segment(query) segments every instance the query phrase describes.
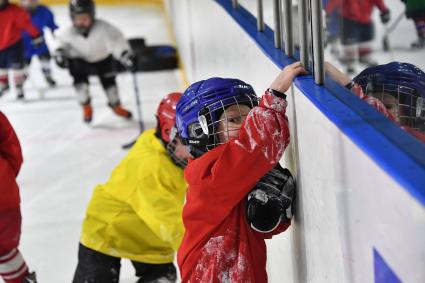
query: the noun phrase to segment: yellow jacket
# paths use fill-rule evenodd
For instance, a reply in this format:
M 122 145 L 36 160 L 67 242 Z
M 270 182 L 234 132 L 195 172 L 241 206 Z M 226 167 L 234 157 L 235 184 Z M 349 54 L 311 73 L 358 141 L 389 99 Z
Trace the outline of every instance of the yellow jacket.
M 86 212 L 82 227 L 81 243 L 85 246 L 105 254 L 117 257 L 126 258 L 136 261 L 154 264 L 169 263 L 173 261 L 175 252 L 179 247 L 184 231 L 182 220 L 182 209 L 187 186 L 184 180 L 183 171 L 172 162 L 160 140 L 154 134 L 156 130 L 147 130 L 141 136 L 128 154 L 113 171 L 111 176 L 106 184 L 96 186 Z

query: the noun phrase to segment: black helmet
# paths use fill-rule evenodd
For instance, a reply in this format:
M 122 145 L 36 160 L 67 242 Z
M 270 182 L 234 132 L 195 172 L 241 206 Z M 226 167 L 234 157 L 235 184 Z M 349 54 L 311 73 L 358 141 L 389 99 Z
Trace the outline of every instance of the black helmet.
M 95 4 L 93 0 L 71 0 L 69 6 L 71 17 L 72 17 L 77 14 L 81 14 L 86 13 L 90 14 L 94 19 L 95 9 Z
M 9 1 L 7 0 L 0 0 L 0 9 L 2 9 L 6 7 L 9 3 Z
M 71 19 L 74 24 L 74 19 L 75 15 L 82 14 L 89 14 L 92 19 L 92 23 L 94 21 L 95 13 L 95 4 L 93 0 L 71 0 L 69 6 L 70 13 Z M 79 33 L 85 34 L 89 32 L 91 26 L 87 28 L 77 27 L 75 27 Z

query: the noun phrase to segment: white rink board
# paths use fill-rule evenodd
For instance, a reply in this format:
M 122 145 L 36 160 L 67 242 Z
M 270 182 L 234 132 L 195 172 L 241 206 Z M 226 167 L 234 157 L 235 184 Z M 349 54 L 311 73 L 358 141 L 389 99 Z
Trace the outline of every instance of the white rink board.
M 402 282 L 425 282 L 425 208 L 362 151 L 313 105 L 298 89 L 294 88 L 289 98 L 288 116 L 291 127 L 292 140 L 282 162 L 297 176 L 298 192 L 296 217 L 291 229 L 268 242 L 268 271 L 270 282 L 374 282 L 374 264 L 373 249 L 377 250 L 391 269 Z M 167 6 L 172 18 L 177 42 L 191 82 L 214 76 L 236 77 L 252 84 L 258 94 L 262 94 L 277 74 L 279 70 L 227 13 L 215 1 L 203 0 L 185 0 L 178 3 L 168 0 Z

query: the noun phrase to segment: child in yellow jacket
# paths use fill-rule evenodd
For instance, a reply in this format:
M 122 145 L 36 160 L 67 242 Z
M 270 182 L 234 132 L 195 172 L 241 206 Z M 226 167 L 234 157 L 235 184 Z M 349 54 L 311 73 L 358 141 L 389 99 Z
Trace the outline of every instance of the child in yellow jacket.
M 128 154 L 113 171 L 111 176 L 107 183 L 96 187 L 87 209 L 83 223 L 78 256 L 78 265 L 74 276 L 73 283 L 93 282 L 106 283 L 119 281 L 120 265 L 121 258 L 130 259 L 135 268 L 139 283 L 144 282 L 176 282 L 176 270 L 173 264 L 174 255 L 180 244 L 184 231 L 181 214 L 186 190 L 186 185 L 183 175 L 183 169 L 189 155 L 174 131 L 176 105 L 182 93 L 171 93 L 162 99 L 157 111 L 158 128 L 144 131 Z

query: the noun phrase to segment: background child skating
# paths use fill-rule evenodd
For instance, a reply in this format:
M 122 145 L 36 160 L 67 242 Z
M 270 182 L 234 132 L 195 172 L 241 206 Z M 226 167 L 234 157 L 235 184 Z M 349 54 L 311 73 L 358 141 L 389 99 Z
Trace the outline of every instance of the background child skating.
M 362 1 L 354 0 L 329 0 L 325 8 L 327 15 L 331 15 L 335 13 L 340 13 L 342 16 L 341 39 L 343 47 L 343 52 L 341 60 L 346 66 L 347 73 L 355 73 L 355 64 L 357 61 L 368 66 L 378 65 L 371 57 L 372 52 L 371 43 L 374 38 L 374 29 L 371 16 L 375 6 L 379 8 L 381 22 L 385 24 L 390 21 L 390 12 L 383 0 L 366 0 Z
M 25 79 L 24 62 L 24 52 L 22 40 L 22 32 L 25 31 L 32 37 L 31 43 L 36 46 L 38 46 L 43 43 L 43 38 L 37 28 L 32 25 L 29 14 L 23 9 L 15 4 L 11 4 L 8 0 L 0 0 L 0 84 L 0 97 L 10 88 L 9 81 L 8 70 L 13 70 L 13 78 L 12 80 L 16 89 L 18 99 L 23 99 L 24 97 L 23 84 Z
M 128 69 L 133 71 L 135 64 L 135 59 L 130 46 L 120 30 L 106 21 L 95 18 L 95 4 L 93 0 L 75 0 L 70 2 L 70 14 L 73 25 L 65 30 L 57 36 L 60 46 L 55 53 L 55 59 L 59 66 L 69 68 L 69 71 L 74 80 L 73 84 L 77 94 L 77 98 L 83 110 L 83 118 L 84 122 L 89 123 L 92 121 L 93 111 L 89 89 L 89 80 L 90 70 L 94 69 L 99 78 L 108 100 L 108 105 L 116 115 L 129 119 L 132 117 L 131 112 L 122 107 L 116 82 L 116 69 L 114 57 L 120 60 Z
M 24 56 L 26 65 L 28 70 L 31 61 L 33 56 L 37 56 L 39 59 L 41 65 L 41 69 L 45 79 L 49 86 L 55 86 L 56 83 L 52 76 L 51 65 L 50 67 L 51 55 L 48 46 L 44 41 L 38 48 L 34 47 L 31 43 L 31 38 L 28 33 L 24 32 L 23 34 L 24 52 Z M 44 29 L 48 28 L 54 36 L 54 32 L 58 27 L 55 22 L 53 13 L 51 11 L 47 6 L 39 4 L 39 0 L 21 0 L 21 4 L 28 12 L 31 16 L 31 20 L 33 25 L 37 27 L 41 34 L 44 36 Z M 29 75 L 27 70 L 26 77 L 30 76 Z

